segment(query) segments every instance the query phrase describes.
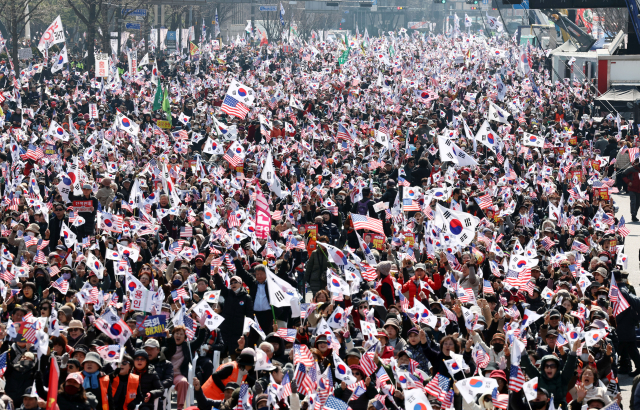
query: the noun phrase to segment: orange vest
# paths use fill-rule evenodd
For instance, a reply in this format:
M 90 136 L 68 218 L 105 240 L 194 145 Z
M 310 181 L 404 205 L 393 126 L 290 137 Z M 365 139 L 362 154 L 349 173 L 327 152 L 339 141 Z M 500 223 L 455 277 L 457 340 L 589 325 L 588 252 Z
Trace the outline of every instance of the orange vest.
M 215 400 L 224 400 L 224 391 L 219 389 L 215 382 L 213 382 L 211 375 L 202 387 L 203 392 L 206 397 Z M 234 362 L 224 364 L 219 366 L 216 370 L 216 372 L 227 366 L 233 366 L 233 370 L 230 376 L 223 380 L 222 379 L 222 383 L 225 387 L 227 383 L 233 382 L 237 382 L 239 369 L 238 363 L 234 361 Z M 247 375 L 244 375 L 242 381 L 245 381 Z
M 123 410 L 127 410 L 130 403 L 136 398 L 138 393 L 139 379 L 139 375 L 134 374 L 130 372 L 126 391 L 125 401 L 124 403 Z M 114 395 L 117 390 L 120 380 L 119 378 L 115 378 L 112 384 L 112 389 L 111 394 Z
M 108 389 L 109 381 L 110 381 L 108 376 L 104 376 L 100 378 L 99 377 L 99 382 L 101 394 L 102 410 L 109 410 Z

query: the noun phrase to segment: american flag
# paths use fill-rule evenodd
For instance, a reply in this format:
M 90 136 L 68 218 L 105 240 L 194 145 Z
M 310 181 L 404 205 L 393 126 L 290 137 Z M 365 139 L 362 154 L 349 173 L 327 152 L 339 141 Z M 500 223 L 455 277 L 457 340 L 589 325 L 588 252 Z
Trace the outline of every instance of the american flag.
M 180 237 L 183 238 L 189 238 L 193 237 L 193 231 L 191 226 L 180 227 Z
M 324 408 L 328 410 L 346 410 L 350 409 L 350 408 L 347 403 L 343 402 L 343 401 L 338 399 L 333 396 L 329 396 L 326 401 L 324 405 Z
M 368 229 L 377 233 L 384 235 L 383 225 L 381 220 L 377 219 L 366 216 L 355 214 L 351 214 L 352 220 L 354 227 L 354 229 L 358 230 L 363 229 Z
M 377 373 L 376 374 L 376 387 L 380 387 L 386 384 L 387 381 L 391 381 L 388 375 L 385 370 L 385 368 L 381 366 Z
M 487 194 L 484 195 L 480 197 L 474 198 L 477 203 L 482 210 L 486 209 L 494 205 L 493 204 L 493 203 L 491 195 Z
M 285 399 L 292 394 L 292 389 L 290 380 L 288 372 L 287 374 L 286 372 L 282 380 L 282 389 L 280 397 L 285 398 Z
M 627 228 L 625 223 L 624 216 L 621 216 L 617 229 L 618 233 L 623 237 L 625 237 L 629 235 L 630 234 L 630 230 Z
M 231 96 L 227 94 L 224 99 L 220 108 L 224 112 L 229 115 L 235 116 L 241 119 L 245 118 L 250 109 L 240 102 Z
M 366 353 L 362 355 L 362 357 L 360 361 L 360 365 L 363 369 L 366 376 L 370 376 L 374 372 L 377 367 L 374 360 L 375 352 L 375 346 L 372 346 Z
M 489 280 L 484 279 L 483 282 L 483 293 L 486 294 L 493 294 L 495 293 Z
M 197 322 L 193 320 L 190 316 L 185 314 L 183 318 L 183 320 L 186 330 L 186 335 L 189 341 L 193 340 L 195 337 L 195 332 L 198 326 Z
M 67 293 L 69 288 L 69 284 L 68 281 L 64 280 L 63 277 L 61 277 L 52 283 L 52 287 L 59 290 L 62 294 L 66 294 Z
M 46 264 L 47 262 L 46 258 L 44 254 L 41 250 L 37 250 L 36 255 L 34 259 L 35 262 L 38 263 L 42 264 Z
M 478 346 L 472 354 L 472 357 L 477 366 L 481 368 L 486 368 L 490 361 L 490 357 L 484 350 L 484 349 Z
M 234 153 L 232 149 L 230 149 L 226 151 L 227 152 L 223 155 L 223 159 L 229 162 L 233 167 L 237 167 L 243 164 L 244 160 L 243 156 Z
M 337 139 L 340 139 L 353 141 L 354 139 L 351 134 L 344 126 L 342 123 L 339 123 L 338 126 Z
M 425 392 L 432 395 L 436 397 L 440 397 L 440 395 L 444 395 L 449 389 L 450 383 L 450 379 L 444 376 L 439 373 L 438 372 L 424 388 Z
M 296 336 L 297 332 L 296 329 L 281 328 L 275 333 L 279 336 L 284 340 L 291 343 L 295 341 Z
M 251 408 L 250 399 L 250 393 L 248 384 L 244 383 L 243 383 L 240 388 L 240 392 L 239 393 L 237 407 L 236 405 L 235 410 L 245 410 L 245 406 L 246 404 L 247 408 Z
M 408 300 L 404 297 L 402 293 L 399 293 L 399 300 L 401 305 L 402 311 L 407 311 L 409 308 L 409 304 Z
M 630 159 L 630 162 L 633 162 L 640 154 L 640 148 L 629 148 L 628 151 Z
M 525 378 L 523 373 L 519 366 L 511 365 L 510 377 L 509 382 L 509 390 L 516 392 L 521 391 L 522 387 L 525 382 Z
M 322 375 L 318 383 L 318 395 L 319 403 L 325 403 L 328 398 L 333 392 L 333 379 L 332 372 L 329 367 Z
M 29 239 L 25 241 L 25 246 L 27 247 L 34 246 L 38 244 L 38 238 L 34 236 L 35 237 L 24 237 Z
M 294 380 L 296 384 L 298 392 L 308 395 L 316 391 L 317 384 L 317 373 L 315 365 L 308 368 L 301 363 L 299 363 L 296 368 L 294 374 Z
M 175 303 L 177 303 L 181 299 L 183 304 L 184 302 L 184 298 L 190 297 L 189 296 L 185 289 L 181 287 L 171 292 L 172 297 Z
M 528 267 L 523 269 L 519 272 L 511 270 L 509 270 L 505 279 L 505 283 L 511 286 L 517 287 L 524 286 L 531 278 L 531 268 Z
M 7 352 L 5 352 L 1 355 L 0 356 L 0 377 L 2 377 L 6 371 L 7 367 Z
M 492 396 L 492 400 L 494 407 L 499 409 L 506 410 L 508 406 L 509 399 L 509 395 L 507 394 L 498 394 L 498 392 L 497 387 L 493 389 Z
M 350 398 L 349 401 L 356 400 L 363 394 L 366 392 L 366 389 L 360 385 L 357 385 Z M 360 383 L 363 383 L 361 380 Z
M 586 245 L 574 239 L 572 245 L 572 250 L 576 250 L 582 253 L 586 253 L 589 252 L 589 247 Z
M 611 279 L 611 284 L 610 288 L 609 295 L 610 300 L 613 305 L 614 309 L 614 315 L 616 316 L 630 307 L 629 303 L 628 303 L 624 297 L 620 292 L 614 277 L 612 274 Z
M 549 251 L 555 244 L 555 242 L 551 239 L 549 237 L 545 236 L 541 241 L 542 244 L 547 251 Z
M 301 363 L 307 367 L 311 367 L 315 366 L 315 360 L 310 351 L 308 347 L 305 345 L 294 344 L 294 364 Z
M 225 258 L 224 258 L 227 269 L 231 272 L 236 272 L 236 268 L 233 262 L 230 258 L 229 253 L 225 254 Z

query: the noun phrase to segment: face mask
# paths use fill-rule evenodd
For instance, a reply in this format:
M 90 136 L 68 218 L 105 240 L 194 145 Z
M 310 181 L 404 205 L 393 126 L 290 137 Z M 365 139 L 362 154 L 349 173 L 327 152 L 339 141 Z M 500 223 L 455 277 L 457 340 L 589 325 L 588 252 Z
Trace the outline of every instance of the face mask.
M 63 273 L 63 275 L 62 275 L 64 280 L 69 280 L 71 278 L 71 274 L 69 273 Z
M 588 361 L 589 355 L 588 353 L 583 353 L 580 355 L 580 359 L 584 362 Z
M 545 401 L 539 401 L 541 402 L 535 401 L 530 401 L 529 403 L 532 409 L 539 410 L 543 409 L 546 406 L 547 402 Z
M 493 348 L 496 353 L 502 352 L 501 351 L 503 350 L 504 346 L 503 344 L 496 344 L 492 346 L 494 347 Z
M 113 244 L 111 243 L 109 243 L 108 246 L 109 249 L 113 249 Z
M 172 285 L 177 288 L 178 287 L 182 284 L 182 281 L 178 279 L 174 279 L 172 282 Z
M 593 386 L 593 384 L 588 384 L 590 385 L 584 385 L 584 388 L 588 390 L 592 388 Z
M 73 395 L 74 395 L 79 391 L 79 387 L 70 385 L 66 385 L 64 389 L 66 394 Z
M 127 245 L 128 247 L 129 242 L 127 241 L 121 241 L 121 244 L 126 247 Z

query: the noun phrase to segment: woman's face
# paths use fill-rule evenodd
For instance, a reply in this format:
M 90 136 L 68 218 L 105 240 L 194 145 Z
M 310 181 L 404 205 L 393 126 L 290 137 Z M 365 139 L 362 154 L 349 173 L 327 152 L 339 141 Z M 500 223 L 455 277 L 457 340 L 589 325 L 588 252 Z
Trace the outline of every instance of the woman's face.
M 150 279 L 148 275 L 147 274 L 140 276 L 140 281 L 143 285 L 143 286 L 147 287 L 150 283 Z
M 59 345 L 54 345 L 53 347 L 53 351 L 54 351 L 56 356 L 61 356 L 64 354 L 64 350 L 65 350 L 63 346 Z
M 444 341 L 442 345 L 442 351 L 447 357 L 451 351 L 454 351 L 454 344 L 452 340 L 450 339 L 448 339 Z
M 581 380 L 583 385 L 585 386 L 593 384 L 595 379 L 594 376 L 593 371 L 590 369 L 586 369 L 588 370 L 583 371 Z
M 411 333 L 408 337 L 408 341 L 412 346 L 416 346 L 419 342 L 419 335 L 415 333 Z
M 327 302 L 327 299 L 325 294 L 323 293 L 318 293 L 316 297 L 316 303 Z
M 562 306 L 567 310 L 565 311 L 570 312 L 572 309 L 572 305 L 570 301 L 568 300 L 564 300 L 562 304 Z
M 174 339 L 177 344 L 180 344 L 185 341 L 185 334 L 183 330 L 181 329 L 174 333 Z
M 27 286 L 23 288 L 23 293 L 25 297 L 30 298 L 33 296 L 33 291 L 31 287 L 29 286 Z

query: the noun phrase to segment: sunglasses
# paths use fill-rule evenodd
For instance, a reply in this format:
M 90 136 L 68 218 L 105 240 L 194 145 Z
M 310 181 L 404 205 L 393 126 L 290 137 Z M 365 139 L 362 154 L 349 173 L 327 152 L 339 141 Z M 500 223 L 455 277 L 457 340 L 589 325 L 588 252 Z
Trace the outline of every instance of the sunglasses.
M 234 280 L 232 281 L 230 281 L 230 283 L 231 285 L 236 284 L 240 283 L 239 282 Z
M 548 368 L 553 369 L 557 368 L 557 365 L 553 363 L 547 363 L 549 364 L 545 364 L 544 368 Z
M 361 376 L 361 373 L 359 372 L 353 372 L 352 374 L 355 376 Z

